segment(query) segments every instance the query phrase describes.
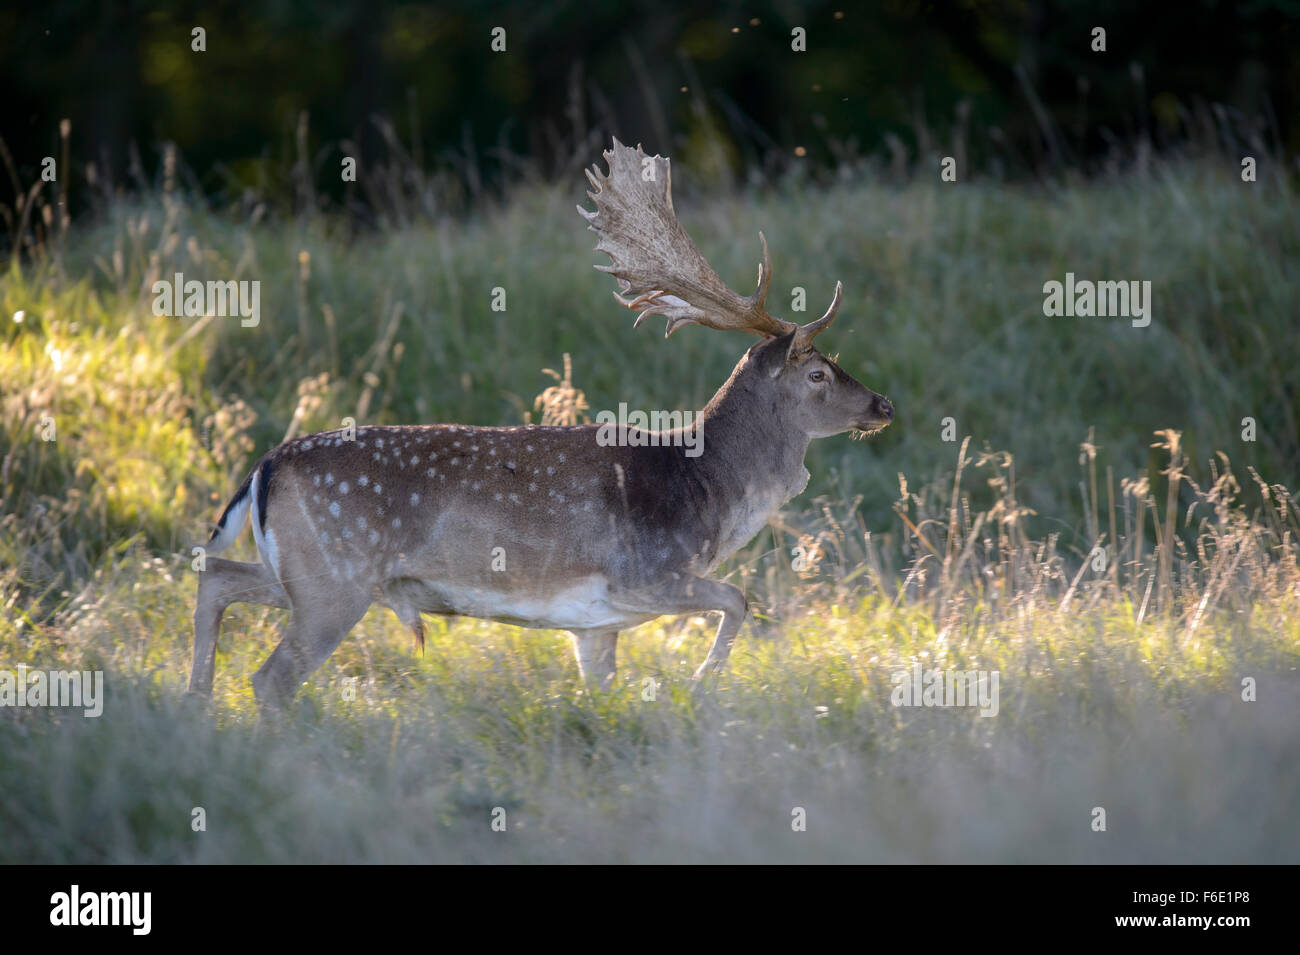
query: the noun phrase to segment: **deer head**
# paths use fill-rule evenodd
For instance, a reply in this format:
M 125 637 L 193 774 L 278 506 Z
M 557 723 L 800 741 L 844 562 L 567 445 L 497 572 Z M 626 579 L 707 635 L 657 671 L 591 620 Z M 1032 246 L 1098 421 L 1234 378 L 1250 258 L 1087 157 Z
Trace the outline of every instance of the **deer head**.
M 609 172 L 603 175 L 595 165 L 587 173 L 597 210 L 577 209 L 600 238 L 595 248 L 609 256 L 611 264 L 596 268 L 613 275 L 621 286 L 614 299 L 638 314 L 634 327 L 653 314 L 667 317 L 666 338 L 685 325 L 696 324 L 720 330 L 746 330 L 764 338 L 750 349 L 704 414 L 716 418 L 725 412 L 769 414 L 772 425 L 816 439 L 848 431 L 870 434 L 890 424 L 893 405 L 855 380 L 814 346 L 813 340 L 833 323 L 843 300 L 843 285 L 838 281 L 829 307 L 820 318 L 803 326 L 774 317 L 765 308 L 773 271 L 766 239 L 759 233 L 762 254 L 755 293 L 743 297 L 724 284 L 676 219 L 672 201 L 670 160 L 622 145 L 615 138 L 612 149 L 604 153 Z

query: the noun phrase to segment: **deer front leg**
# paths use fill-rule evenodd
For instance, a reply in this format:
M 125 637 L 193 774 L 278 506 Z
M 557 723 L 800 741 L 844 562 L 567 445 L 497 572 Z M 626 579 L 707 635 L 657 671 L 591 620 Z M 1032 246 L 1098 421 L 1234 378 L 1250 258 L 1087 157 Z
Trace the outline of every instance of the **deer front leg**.
M 722 614 L 713 644 L 706 659 L 695 672 L 693 679 L 697 681 L 722 669 L 728 658 L 734 640 L 748 612 L 748 603 L 743 591 L 733 585 L 682 573 L 675 573 L 669 578 L 651 587 L 618 594 L 612 602 L 620 609 L 659 614 L 676 614 L 706 612 L 718 612 Z
M 615 674 L 615 656 L 618 631 L 571 631 L 574 639 L 574 646 L 581 677 L 591 686 L 607 692 L 613 682 Z

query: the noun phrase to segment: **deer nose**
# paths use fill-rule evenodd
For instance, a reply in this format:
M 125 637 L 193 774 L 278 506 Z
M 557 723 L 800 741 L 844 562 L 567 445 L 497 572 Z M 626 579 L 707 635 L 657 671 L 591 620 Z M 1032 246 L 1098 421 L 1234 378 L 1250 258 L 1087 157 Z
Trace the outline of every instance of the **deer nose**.
M 882 396 L 876 395 L 873 400 L 873 412 L 876 416 L 888 421 L 892 420 L 894 413 L 894 408 L 891 402 Z

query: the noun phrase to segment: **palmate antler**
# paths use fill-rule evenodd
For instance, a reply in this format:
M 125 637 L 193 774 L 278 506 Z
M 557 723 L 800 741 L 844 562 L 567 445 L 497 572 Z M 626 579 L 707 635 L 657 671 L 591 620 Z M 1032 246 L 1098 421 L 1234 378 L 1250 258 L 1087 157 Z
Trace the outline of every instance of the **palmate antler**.
M 756 292 L 745 298 L 725 285 L 675 218 L 671 195 L 670 161 L 662 156 L 647 157 L 641 148 L 626 147 L 614 139 L 612 149 L 603 153 L 610 171 L 602 175 L 596 165 L 586 173 L 595 191 L 587 194 L 596 202 L 596 212 L 577 207 L 599 238 L 596 249 L 609 255 L 612 264 L 595 268 L 616 276 L 623 294 L 614 293 L 619 303 L 639 313 L 635 325 L 651 314 L 667 317 L 666 337 L 684 325 L 697 324 L 721 330 L 743 329 L 768 338 L 798 332 L 792 349 L 807 347 L 813 338 L 832 323 L 842 301 L 842 285 L 838 281 L 831 305 L 820 319 L 802 326 L 774 317 L 766 311 L 765 301 L 772 277 L 766 238 L 759 232 L 763 255 Z

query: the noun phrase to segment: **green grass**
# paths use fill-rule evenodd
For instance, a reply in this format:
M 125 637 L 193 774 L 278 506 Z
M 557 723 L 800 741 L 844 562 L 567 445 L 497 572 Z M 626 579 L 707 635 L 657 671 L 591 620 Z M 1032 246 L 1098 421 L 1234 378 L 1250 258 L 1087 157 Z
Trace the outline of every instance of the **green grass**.
M 712 638 L 704 618 L 661 618 L 621 637 L 619 683 L 607 696 L 582 689 L 565 634 L 431 620 L 423 658 L 391 615 L 373 611 L 313 679 L 287 717 L 259 723 L 247 680 L 274 646 L 283 612 L 238 604 L 226 616 L 212 704 L 186 699 L 195 582 L 189 554 L 253 460 L 288 431 L 393 421 L 520 422 L 567 351 L 591 409 L 702 407 L 748 341 L 692 328 L 666 342 L 615 307 L 568 190 L 534 188 L 480 217 L 350 237 L 333 220 L 237 221 L 170 195 L 114 206 L 105 221 L 76 227 L 44 257 L 0 276 L 0 668 L 104 669 L 108 700 L 98 720 L 53 709 L 0 708 L 0 861 L 943 861 L 1300 862 L 1300 640 L 1297 483 L 1294 303 L 1300 299 L 1300 218 L 1286 183 L 1243 184 L 1211 164 L 1169 164 L 1152 174 L 1039 191 L 946 183 L 890 189 L 869 181 L 725 201 L 677 195 L 681 217 L 723 276 L 748 293 L 762 227 L 774 250 L 773 310 L 789 317 L 789 286 L 805 287 L 815 316 L 841 277 L 847 303 L 826 345 L 851 372 L 898 403 L 898 420 L 875 440 L 817 442 L 809 490 L 723 569 L 758 608 L 716 684 L 692 693 L 688 677 Z M 149 282 L 177 270 L 191 278 L 261 278 L 262 324 L 153 317 Z M 1045 319 L 1041 284 L 1065 275 L 1153 281 L 1154 323 L 1143 331 L 1115 319 Z M 891 672 L 913 664 L 1000 672 L 1000 713 L 891 706 Z M 819 559 L 796 573 L 789 554 L 800 543 Z M 941 419 L 956 418 L 959 442 L 941 441 Z M 1259 440 L 1241 440 L 1242 417 L 1258 419 Z M 1093 807 L 1107 809 L 1107 832 L 1091 831 Z M 1095 545 L 1106 551 L 1104 571 L 1084 561 Z M 791 831 L 794 807 L 806 809 L 807 832 Z M 207 831 L 191 830 L 193 808 L 206 809 Z M 495 286 L 506 289 L 506 311 L 489 308 Z M 506 832 L 491 829 L 494 807 L 506 810 Z M 1243 679 L 1255 680 L 1257 702 L 1242 701 Z
M 408 635 L 385 617 L 369 617 L 312 682 L 292 717 L 258 725 L 245 681 L 275 643 L 274 615 L 256 609 L 232 614 L 211 711 L 190 705 L 182 695 L 189 651 L 184 570 L 128 562 L 96 583 L 45 652 L 24 651 L 31 663 L 105 667 L 108 699 L 99 720 L 54 711 L 11 710 L 0 723 L 3 861 L 399 861 L 614 860 L 1295 862 L 1297 664 L 1300 658 L 1294 601 L 1260 606 L 1248 621 L 1225 613 L 1188 645 L 1156 626 L 1139 627 L 1121 604 L 1082 615 L 1039 610 L 1018 625 L 984 607 L 969 607 L 962 626 L 938 638 L 931 612 L 871 597 L 793 621 L 781 634 L 748 634 L 738 646 L 730 669 L 708 693 L 690 694 L 688 676 L 707 646 L 704 628 L 649 625 L 624 638 L 620 683 L 608 696 L 589 696 L 579 688 L 563 637 L 467 622 L 431 628 L 426 657 L 413 656 Z M 1001 672 L 1000 713 L 986 720 L 969 711 L 891 707 L 889 667 L 914 660 Z M 1240 677 L 1258 679 L 1259 703 L 1240 702 Z M 1089 829 L 1095 806 L 1107 809 L 1108 832 Z M 807 832 L 790 831 L 795 806 L 807 810 Z M 193 807 L 206 810 L 207 831 L 190 831 Z M 506 810 L 507 832 L 491 831 L 493 808 Z M 645 680 L 657 681 L 656 700 L 644 700 Z M 24 635 L 8 633 L 5 646 L 23 645 Z

